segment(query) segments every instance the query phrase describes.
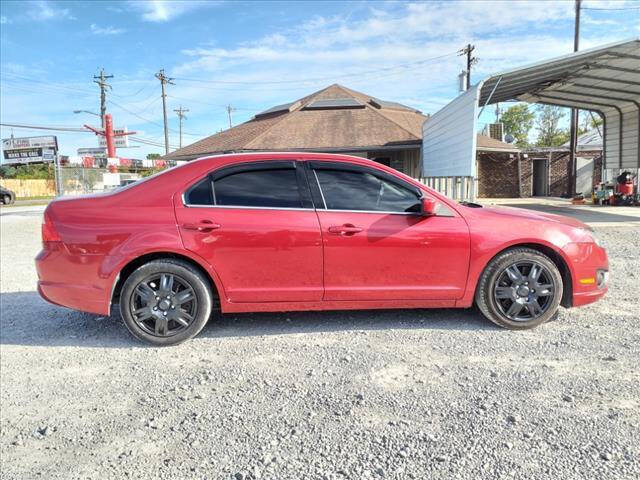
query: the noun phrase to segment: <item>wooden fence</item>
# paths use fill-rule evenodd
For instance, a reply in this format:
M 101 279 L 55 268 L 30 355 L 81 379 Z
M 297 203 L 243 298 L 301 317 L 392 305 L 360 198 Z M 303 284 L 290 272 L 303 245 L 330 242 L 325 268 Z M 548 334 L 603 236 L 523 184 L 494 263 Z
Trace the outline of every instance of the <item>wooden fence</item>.
M 0 179 L 0 185 L 14 192 L 18 198 L 31 197 L 37 197 L 48 196 L 52 197 L 56 195 L 55 182 L 54 180 L 40 179 Z

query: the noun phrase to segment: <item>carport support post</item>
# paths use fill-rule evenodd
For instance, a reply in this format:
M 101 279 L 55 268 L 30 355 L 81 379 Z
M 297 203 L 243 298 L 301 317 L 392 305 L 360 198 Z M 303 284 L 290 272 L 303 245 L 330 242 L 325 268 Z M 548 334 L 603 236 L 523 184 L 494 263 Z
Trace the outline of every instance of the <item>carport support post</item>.
M 570 136 L 570 168 L 571 172 L 569 180 L 569 196 L 573 197 L 576 192 L 577 184 L 577 163 L 576 158 L 577 140 L 578 108 L 572 108 L 571 113 Z M 579 46 L 580 20 L 581 0 L 575 0 L 575 13 L 574 36 L 574 52 L 578 52 Z

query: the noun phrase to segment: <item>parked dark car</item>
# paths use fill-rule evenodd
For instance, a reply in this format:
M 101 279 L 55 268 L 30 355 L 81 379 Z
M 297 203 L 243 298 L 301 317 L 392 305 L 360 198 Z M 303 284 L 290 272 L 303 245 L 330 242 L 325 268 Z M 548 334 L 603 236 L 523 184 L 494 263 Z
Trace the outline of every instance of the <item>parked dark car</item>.
M 11 204 L 15 202 L 15 200 L 16 196 L 14 192 L 10 190 L 0 186 L 0 201 L 5 205 Z

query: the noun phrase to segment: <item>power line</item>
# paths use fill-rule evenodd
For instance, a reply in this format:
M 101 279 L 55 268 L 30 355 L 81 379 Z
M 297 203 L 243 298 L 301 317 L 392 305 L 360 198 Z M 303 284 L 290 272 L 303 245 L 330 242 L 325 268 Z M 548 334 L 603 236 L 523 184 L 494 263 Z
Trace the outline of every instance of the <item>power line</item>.
M 466 77 L 466 90 L 469 90 L 471 83 L 471 66 L 477 63 L 477 58 L 472 56 L 472 53 L 475 49 L 475 45 L 467 44 L 467 46 L 457 52 L 458 56 L 466 56 L 467 60 Z
M 163 113 L 164 123 L 165 147 L 165 154 L 169 153 L 168 125 L 168 122 L 166 106 L 166 100 L 165 85 L 167 84 L 176 85 L 172 82 L 173 78 L 166 77 L 164 73 L 164 68 L 154 75 L 159 80 L 160 80 L 162 92 Z
M 229 124 L 229 128 L 232 128 L 232 114 L 235 110 L 235 108 L 233 108 L 230 104 L 225 107 L 228 115 Z
M 182 125 L 183 121 L 186 117 L 185 113 L 190 111 L 188 110 L 190 109 L 183 109 L 181 105 L 180 105 L 179 109 L 174 109 L 174 110 L 179 118 L 179 148 L 182 148 Z
M 106 102 L 106 92 L 107 88 L 111 90 L 112 86 L 106 83 L 106 79 L 113 78 L 113 75 L 105 75 L 104 68 L 102 68 L 98 77 L 94 75 L 94 78 L 93 82 L 99 85 L 101 94 L 100 95 L 100 109 L 101 115 L 102 127 L 105 128 Z
M 117 103 L 112 100 L 108 100 L 108 104 L 109 103 L 136 117 L 143 121 L 157 126 L 163 129 L 163 125 L 157 122 L 144 117 L 136 113 Z M 195 136 L 207 136 L 207 135 L 200 133 L 187 132 L 183 132 L 184 135 Z M 167 129 L 174 133 L 178 133 L 177 131 L 170 128 Z
M 633 10 L 640 10 L 640 7 L 582 7 L 581 10 L 611 11 Z
M 317 82 L 357 76 L 361 76 L 376 73 L 423 64 L 433 61 L 456 55 L 456 51 L 445 54 L 418 61 L 386 67 L 382 67 L 374 70 L 324 77 L 319 77 L 313 78 L 289 80 L 252 82 L 246 81 L 234 81 L 212 80 L 198 79 L 179 77 L 174 78 L 177 80 L 226 85 L 254 85 L 258 83 L 262 85 L 293 84 L 308 82 Z

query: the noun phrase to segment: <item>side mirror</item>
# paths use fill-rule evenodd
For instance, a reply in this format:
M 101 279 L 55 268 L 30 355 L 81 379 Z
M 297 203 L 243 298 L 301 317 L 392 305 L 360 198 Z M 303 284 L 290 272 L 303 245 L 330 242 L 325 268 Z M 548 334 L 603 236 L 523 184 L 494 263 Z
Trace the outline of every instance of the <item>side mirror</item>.
M 428 217 L 436 215 L 435 211 L 437 206 L 437 201 L 429 197 L 424 196 L 421 198 L 422 212 L 422 216 Z

